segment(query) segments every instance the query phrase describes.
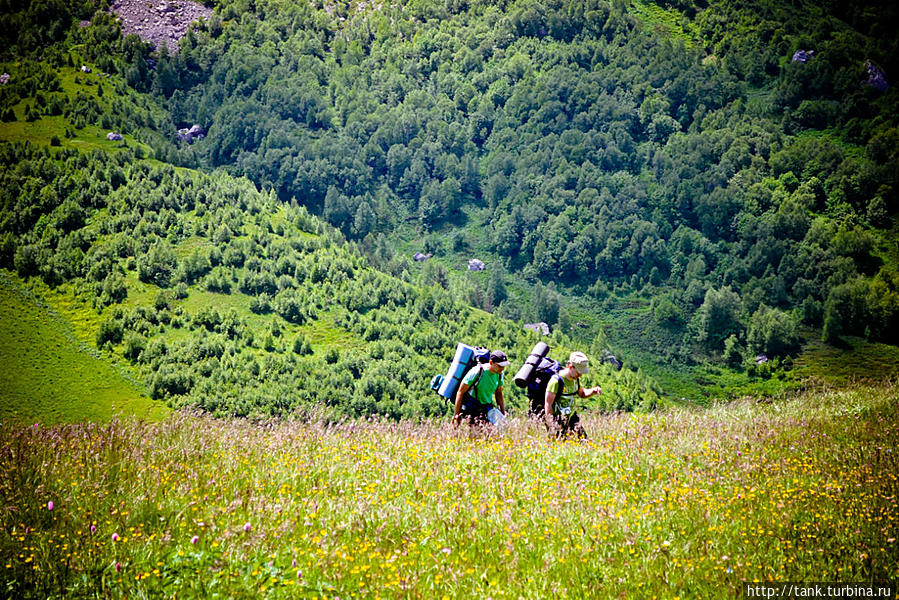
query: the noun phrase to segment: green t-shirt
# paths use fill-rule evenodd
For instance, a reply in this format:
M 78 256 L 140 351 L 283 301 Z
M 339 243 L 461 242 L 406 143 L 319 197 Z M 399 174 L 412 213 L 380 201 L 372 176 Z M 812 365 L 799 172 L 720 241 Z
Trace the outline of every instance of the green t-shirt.
M 560 414 L 565 411 L 570 412 L 574 409 L 574 400 L 581 386 L 579 380 L 566 378 L 560 374 L 557 374 L 552 377 L 547 385 L 547 391 L 556 394 L 553 404 L 553 414 Z
M 490 371 L 488 365 L 477 365 L 468 371 L 463 380 L 464 383 L 471 386 L 477 378 L 478 372 L 482 370 L 482 373 L 475 389 L 470 391 L 480 404 L 489 405 L 493 403 L 493 398 L 496 388 L 503 386 L 503 373 L 494 373 Z

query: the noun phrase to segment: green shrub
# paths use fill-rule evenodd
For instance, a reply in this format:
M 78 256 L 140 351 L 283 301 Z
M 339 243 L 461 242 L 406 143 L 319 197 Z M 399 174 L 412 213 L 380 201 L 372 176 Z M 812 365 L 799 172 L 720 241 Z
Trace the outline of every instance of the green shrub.
M 123 327 L 121 322 L 116 319 L 102 321 L 96 335 L 96 341 L 98 348 L 107 344 L 114 345 L 120 343 L 123 338 Z
M 293 344 L 293 352 L 298 355 L 301 356 L 307 355 L 312 353 L 312 349 L 311 345 L 307 337 L 301 335 L 295 338 Z
M 747 345 L 751 353 L 763 353 L 771 356 L 788 354 L 798 349 L 799 343 L 798 322 L 794 315 L 775 308 L 769 308 L 763 304 L 752 316 L 747 333 Z
M 134 332 L 129 332 L 124 335 L 123 354 L 124 357 L 133 362 L 137 361 L 141 353 L 145 350 L 147 341 L 145 337 Z

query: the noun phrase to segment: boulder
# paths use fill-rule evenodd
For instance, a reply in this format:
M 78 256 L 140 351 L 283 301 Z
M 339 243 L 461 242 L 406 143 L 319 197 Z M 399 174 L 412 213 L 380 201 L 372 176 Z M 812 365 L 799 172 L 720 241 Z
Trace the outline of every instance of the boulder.
M 886 90 L 889 86 L 885 72 L 878 66 L 869 60 L 866 60 L 865 65 L 867 76 L 866 84 L 882 92 Z
M 545 336 L 550 334 L 550 329 L 547 323 L 543 322 L 535 323 L 524 324 L 523 327 L 527 330 L 533 331 L 541 335 Z
M 413 260 L 417 262 L 422 262 L 427 260 L 434 255 L 431 253 L 424 253 L 418 252 L 413 255 Z
M 110 132 L 106 135 L 106 139 L 112 141 L 119 141 L 123 139 L 123 138 L 122 134 L 115 132 Z
M 809 61 L 814 56 L 815 50 L 810 50 L 798 49 L 792 57 L 792 62 L 805 63 Z
M 0 75 L 0 84 L 4 84 L 3 85 L 7 84 L 10 79 L 10 74 L 9 74 L 5 72 Z
M 486 269 L 485 263 L 478 259 L 474 258 L 469 260 L 468 265 L 468 271 L 482 271 Z
M 93 70 L 89 67 L 85 65 L 82 65 L 80 69 L 81 72 L 86 73 L 91 73 L 92 71 Z
M 191 145 L 194 141 L 203 139 L 205 136 L 205 130 L 200 126 L 195 124 L 189 128 L 182 128 L 177 131 L 176 140 L 186 142 Z
M 602 360 L 603 364 L 608 364 L 617 370 L 621 370 L 623 363 L 619 360 L 610 352 L 606 350 Z

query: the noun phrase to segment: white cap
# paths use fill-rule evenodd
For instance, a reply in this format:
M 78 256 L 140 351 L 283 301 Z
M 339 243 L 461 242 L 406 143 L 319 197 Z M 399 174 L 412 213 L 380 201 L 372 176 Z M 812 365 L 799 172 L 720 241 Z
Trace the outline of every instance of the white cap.
M 589 373 L 588 358 L 583 352 L 572 352 L 568 361 L 581 375 L 585 375 Z

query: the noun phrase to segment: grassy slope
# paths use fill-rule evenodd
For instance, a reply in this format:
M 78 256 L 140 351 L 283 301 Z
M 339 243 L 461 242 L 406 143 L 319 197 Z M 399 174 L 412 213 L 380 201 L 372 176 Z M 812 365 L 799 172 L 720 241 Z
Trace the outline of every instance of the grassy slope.
M 59 312 L 39 301 L 17 281 L 5 274 L 0 274 L 0 361 L 3 365 L 0 375 L 0 419 L 7 421 L 54 423 L 86 420 L 106 422 L 117 416 L 136 416 L 156 420 L 168 413 L 164 404 L 148 399 L 139 385 L 125 377 L 121 369 L 85 344 L 86 328 L 76 326 Z M 61 310 L 72 309 L 75 305 L 65 302 L 61 293 L 56 295 Z M 46 294 L 44 298 L 49 299 L 54 295 Z
M 82 152 L 97 150 L 111 152 L 127 147 L 134 149 L 139 148 L 147 155 L 152 154 L 151 147 L 138 141 L 131 134 L 123 133 L 123 141 L 106 140 L 106 135 L 110 132 L 92 123 L 76 130 L 64 116 L 44 116 L 32 122 L 25 121 L 24 117 L 26 104 L 34 104 L 33 98 L 22 101 L 13 108 L 18 120 L 11 122 L 0 122 L 0 142 L 29 142 L 36 145 L 49 146 L 54 135 L 60 142 L 60 147 L 75 149 Z M 95 65 L 90 65 L 94 73 L 86 74 L 79 71 L 81 63 L 76 61 L 79 67 L 64 67 L 56 69 L 61 89 L 57 93 L 74 99 L 79 92 L 95 99 L 107 110 L 112 99 L 117 97 L 114 91 L 115 86 L 121 83 L 121 78 L 117 76 L 104 77 L 99 72 Z M 132 107 L 139 94 L 130 92 L 128 97 L 121 99 Z M 14 77 L 17 72 L 17 63 L 3 65 Z M 151 112 L 158 118 L 162 110 L 155 106 L 155 102 L 150 102 Z M 102 98 L 97 95 L 98 85 L 103 87 L 106 93 Z M 64 136 L 68 127 L 75 135 L 71 139 Z
M 703 45 L 698 25 L 688 19 L 678 10 L 671 8 L 664 8 L 654 3 L 636 0 L 630 5 L 639 20 L 643 22 L 644 27 L 650 27 L 658 33 L 663 33 L 680 42 L 688 49 Z
M 548 442 L 540 426 L 516 419 L 502 437 L 485 439 L 436 423 L 393 423 L 363 420 L 332 427 L 286 422 L 255 426 L 246 421 L 179 415 L 161 424 L 118 423 L 106 428 L 88 424 L 48 428 L 0 427 L 0 449 L 16 459 L 0 462 L 0 552 L 8 593 L 18 597 L 178 597 L 503 598 L 718 598 L 739 596 L 743 581 L 887 581 L 899 579 L 899 529 L 896 386 L 882 385 L 839 392 L 817 391 L 769 403 L 741 402 L 700 411 L 678 408 L 653 414 L 591 415 L 585 421 L 593 440 L 584 444 Z
M 94 339 L 102 318 L 66 286 L 52 291 L 33 279 L 28 285 L 33 288 L 26 292 L 19 278 L 3 272 L 0 293 L 0 361 L 4 366 L 0 378 L 0 418 L 47 423 L 74 422 L 85 420 L 107 421 L 114 416 L 132 415 L 157 420 L 169 411 L 165 404 L 149 399 L 140 383 L 123 378 L 120 368 L 111 363 L 109 355 L 96 352 Z M 106 130 L 92 124 L 76 130 L 63 116 L 44 116 L 32 122 L 24 121 L 25 105 L 34 101 L 26 100 L 14 107 L 18 121 L 0 123 L 0 142 L 26 142 L 47 147 L 54 136 L 59 140 L 62 148 L 70 148 L 85 152 L 94 151 L 115 152 L 127 147 L 143 149 L 145 155 L 152 154 L 151 148 L 125 133 L 123 142 L 106 140 Z M 105 95 L 98 101 L 108 109 L 118 77 L 102 77 L 94 65 L 94 74 L 82 74 L 76 66 L 57 69 L 62 94 L 73 97 L 80 92 L 96 98 L 98 83 L 104 87 Z M 236 308 L 243 318 L 257 326 L 272 319 L 270 315 L 259 316 L 249 312 L 249 297 L 237 292 L 226 296 L 196 289 L 183 304 L 189 310 L 213 305 L 221 309 Z M 333 347 L 351 347 L 358 343 L 347 332 L 337 329 L 327 320 L 298 327 L 287 325 L 288 331 L 306 334 L 318 350 Z M 129 273 L 126 307 L 151 306 L 159 288 L 138 282 L 134 273 Z M 196 244 L 185 242 L 178 250 L 183 257 L 209 242 L 198 239 Z M 132 91 L 126 101 L 134 103 L 138 94 Z M 75 132 L 75 138 L 64 137 L 67 128 Z M 151 110 L 158 116 L 158 109 L 150 102 Z M 33 340 L 49 340 L 44 344 L 36 344 Z
M 890 345 L 868 342 L 860 338 L 845 338 L 845 348 L 838 348 L 816 341 L 807 344 L 802 354 L 795 362 L 794 376 L 798 378 L 814 379 L 830 385 L 838 386 L 848 384 L 856 384 L 861 381 L 880 380 L 899 380 L 899 348 Z
M 163 404 L 149 399 L 138 384 L 124 378 L 121 371 L 106 358 L 91 350 L 98 323 L 71 294 L 38 290 L 41 301 L 23 287 L 22 282 L 4 273 L 0 282 L 0 362 L 5 366 L 0 373 L 0 419 L 44 423 L 71 422 L 82 420 L 108 421 L 115 416 L 133 415 L 153 419 L 160 418 L 169 411 Z M 18 121 L 0 123 L 0 140 L 7 142 L 27 142 L 47 147 L 54 136 L 66 147 L 85 152 L 96 150 L 113 152 L 123 147 L 123 141 L 107 141 L 105 130 L 92 124 L 75 131 L 75 138 L 65 138 L 65 132 L 70 123 L 62 116 L 45 116 L 33 122 L 24 121 L 24 101 L 15 108 Z M 62 93 L 74 97 L 78 91 L 96 96 L 96 86 L 74 81 L 89 81 L 94 76 L 79 74 L 75 68 L 59 69 Z M 125 144 L 142 146 L 126 135 Z

